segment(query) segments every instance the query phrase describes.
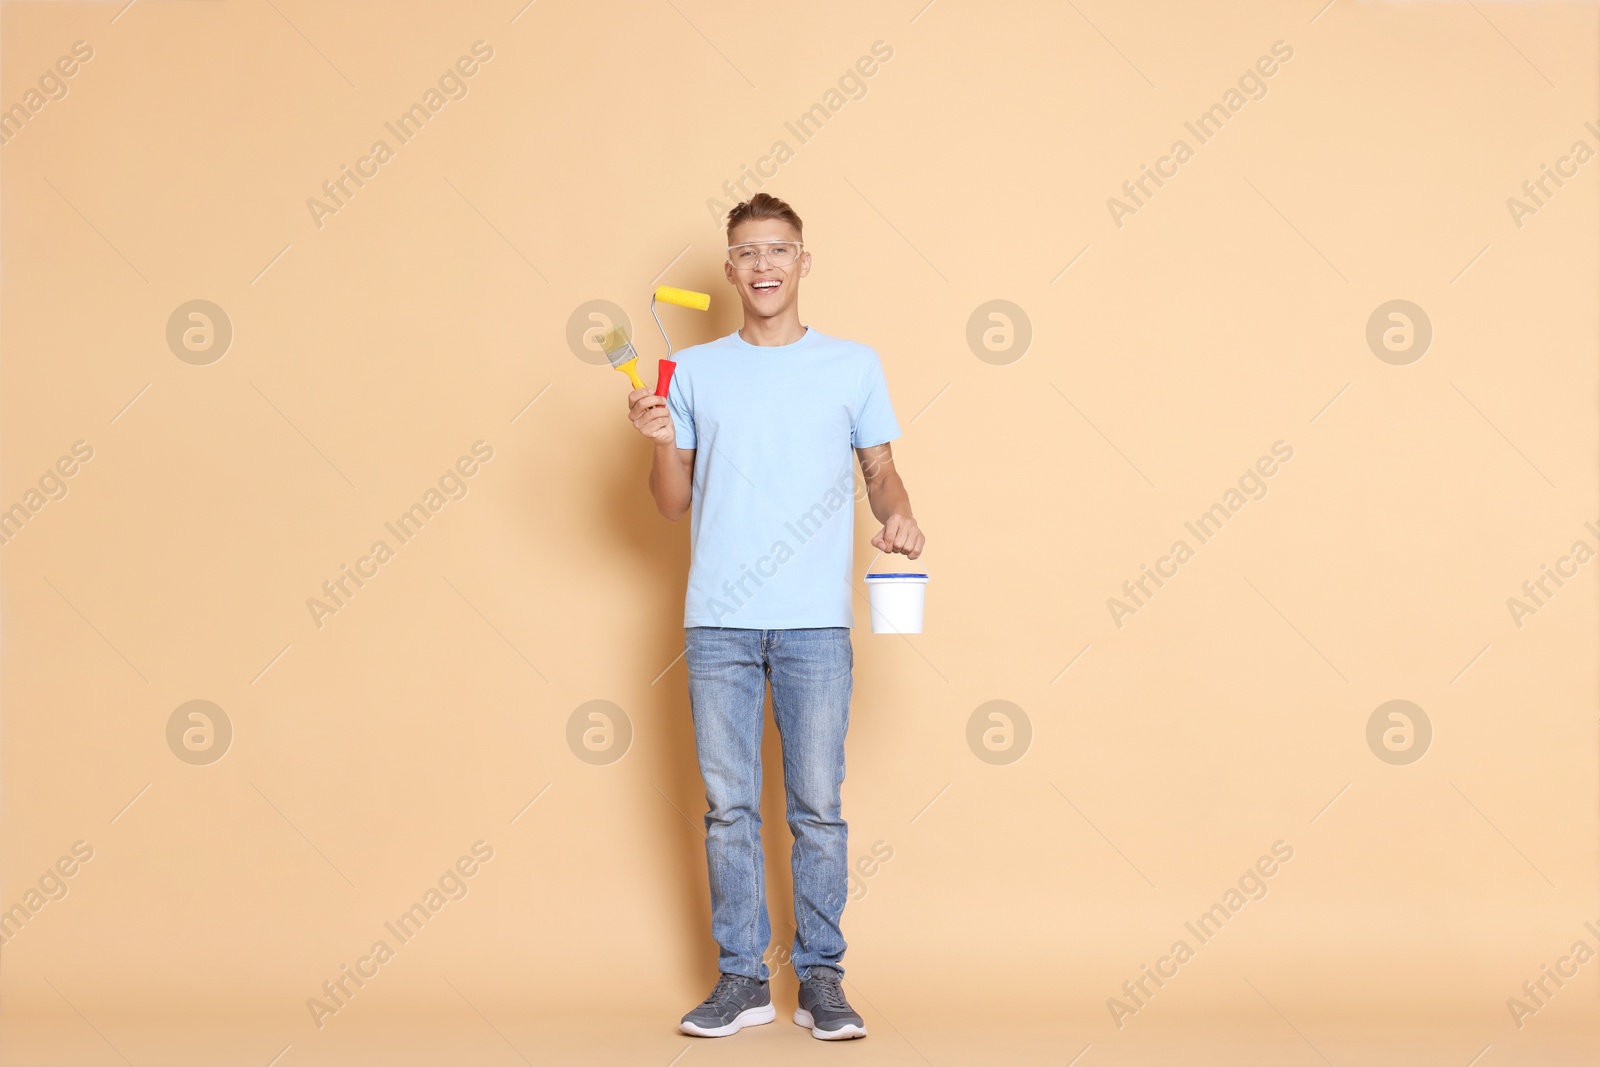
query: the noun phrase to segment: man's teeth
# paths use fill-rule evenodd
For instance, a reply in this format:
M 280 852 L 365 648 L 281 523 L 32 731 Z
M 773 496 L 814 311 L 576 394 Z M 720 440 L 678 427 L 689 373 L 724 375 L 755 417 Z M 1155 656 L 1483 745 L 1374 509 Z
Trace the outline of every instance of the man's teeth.
M 758 281 L 752 283 L 752 287 L 758 290 L 764 290 L 776 288 L 782 283 L 776 280 L 770 281 Z

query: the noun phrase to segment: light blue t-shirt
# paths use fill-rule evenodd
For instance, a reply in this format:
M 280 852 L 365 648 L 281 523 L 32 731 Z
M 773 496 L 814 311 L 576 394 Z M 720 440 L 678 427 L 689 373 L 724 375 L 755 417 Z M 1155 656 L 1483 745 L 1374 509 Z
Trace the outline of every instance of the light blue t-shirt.
M 735 333 L 679 352 L 668 396 L 678 448 L 695 449 L 690 533 L 691 559 L 683 625 L 767 629 L 851 626 L 856 449 L 884 443 L 900 436 L 880 359 L 869 346 L 827 336 L 810 327 L 800 340 L 781 346 L 754 346 Z

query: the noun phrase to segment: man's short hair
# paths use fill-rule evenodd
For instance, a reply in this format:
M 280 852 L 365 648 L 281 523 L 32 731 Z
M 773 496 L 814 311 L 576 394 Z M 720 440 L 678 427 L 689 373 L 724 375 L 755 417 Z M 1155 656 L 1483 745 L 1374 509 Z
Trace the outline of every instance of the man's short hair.
M 799 237 L 803 237 L 803 221 L 787 202 L 764 192 L 758 192 L 748 200 L 737 205 L 728 213 L 727 228 L 728 238 L 731 242 L 734 230 L 741 222 L 768 219 L 778 219 L 788 223 Z

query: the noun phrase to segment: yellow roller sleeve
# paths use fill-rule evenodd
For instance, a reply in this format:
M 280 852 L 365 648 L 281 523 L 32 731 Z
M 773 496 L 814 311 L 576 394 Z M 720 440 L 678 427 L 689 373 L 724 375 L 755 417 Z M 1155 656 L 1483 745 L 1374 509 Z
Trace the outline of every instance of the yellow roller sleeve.
M 706 294 L 662 285 L 655 290 L 655 298 L 658 302 L 667 303 L 703 311 L 708 310 L 710 303 L 710 295 Z

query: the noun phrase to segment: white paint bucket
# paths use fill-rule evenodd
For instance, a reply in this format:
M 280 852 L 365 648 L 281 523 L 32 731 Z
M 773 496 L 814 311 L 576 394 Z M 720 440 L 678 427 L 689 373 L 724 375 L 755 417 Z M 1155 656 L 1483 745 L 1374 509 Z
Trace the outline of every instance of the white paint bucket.
M 868 593 L 872 633 L 922 633 L 926 584 L 929 576 L 924 572 L 893 572 L 889 573 L 868 573 L 865 577 Z

